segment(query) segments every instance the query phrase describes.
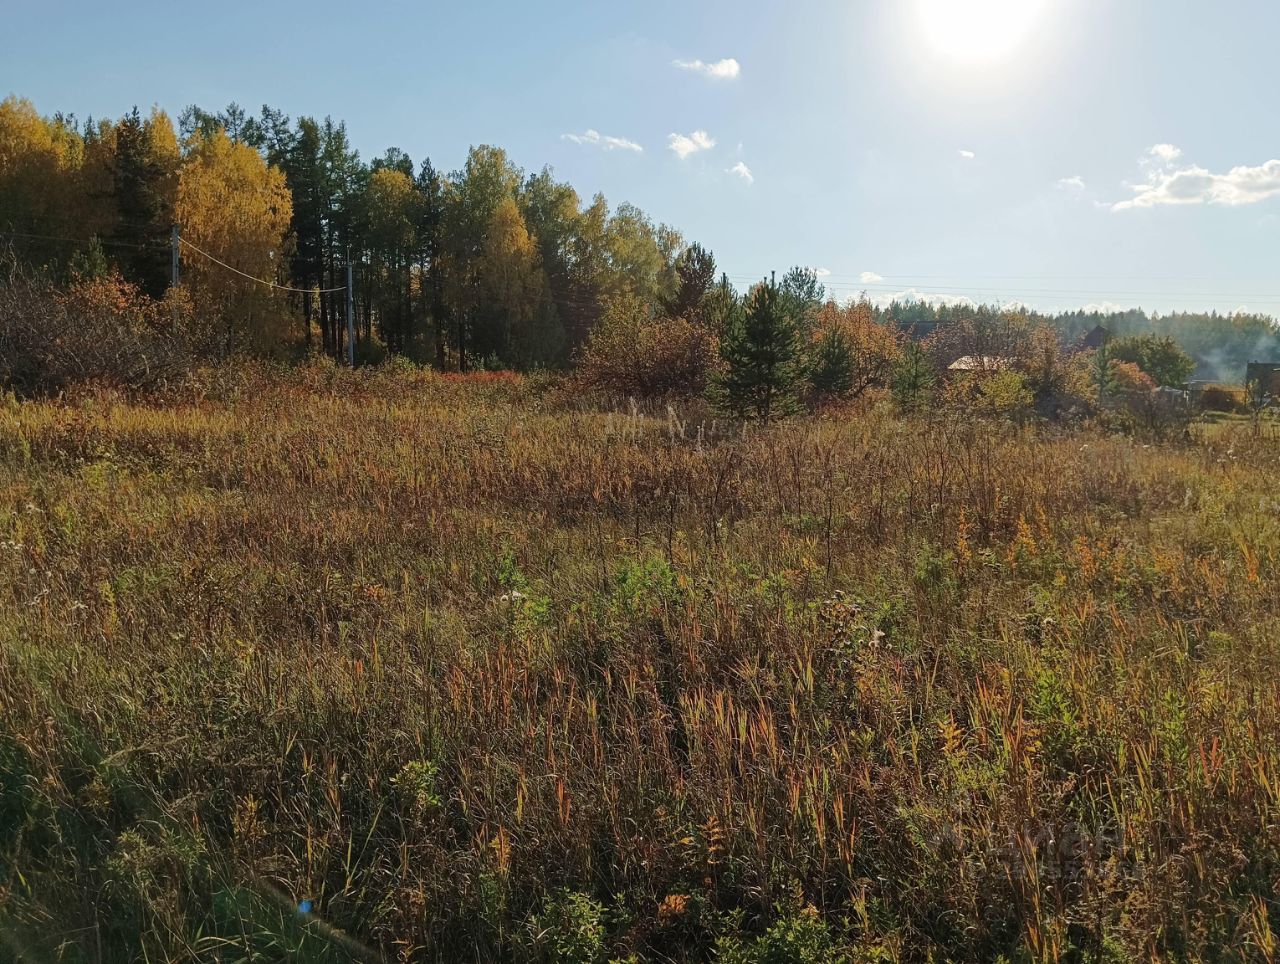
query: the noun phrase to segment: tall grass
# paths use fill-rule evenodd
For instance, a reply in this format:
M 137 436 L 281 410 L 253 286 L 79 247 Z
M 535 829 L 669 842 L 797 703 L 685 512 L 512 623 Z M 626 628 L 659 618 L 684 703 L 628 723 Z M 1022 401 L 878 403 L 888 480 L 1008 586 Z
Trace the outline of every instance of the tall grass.
M 150 405 L 105 393 L 0 407 L 0 948 L 30 960 L 514 959 L 805 960 L 1273 958 L 1280 872 L 1280 599 L 1275 592 L 1280 533 L 1276 438 L 1223 434 L 1195 445 L 1152 447 L 1121 438 L 894 416 L 872 404 L 837 416 L 745 430 L 689 412 L 596 411 L 554 380 L 448 378 L 402 371 L 355 374 L 320 367 L 227 374 Z

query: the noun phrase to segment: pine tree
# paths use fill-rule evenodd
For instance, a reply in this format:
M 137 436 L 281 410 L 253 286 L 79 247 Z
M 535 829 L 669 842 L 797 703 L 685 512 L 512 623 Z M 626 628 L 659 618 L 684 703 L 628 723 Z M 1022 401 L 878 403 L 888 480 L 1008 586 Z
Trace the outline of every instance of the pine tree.
M 765 420 L 793 413 L 798 407 L 797 393 L 802 376 L 800 332 L 795 317 L 787 310 L 779 285 L 773 278 L 756 286 L 751 294 L 744 315 L 732 325 L 721 344 L 721 359 L 725 369 L 718 380 L 717 389 L 724 407 L 740 417 L 753 416 Z
M 696 324 L 705 324 L 704 300 L 715 284 L 716 266 L 713 254 L 695 242 L 685 250 L 676 265 L 677 287 L 673 296 L 660 298 L 664 313 L 671 318 L 681 318 Z
M 820 398 L 837 398 L 848 394 L 854 386 L 853 350 L 846 335 L 838 328 L 831 328 L 822 334 L 814 348 L 812 369 L 809 378 L 810 385 L 814 394 Z
M 910 340 L 905 344 L 902 354 L 894 368 L 891 386 L 894 400 L 904 411 L 917 411 L 922 407 L 935 383 L 935 374 L 927 356 L 917 341 Z
M 703 316 L 705 324 L 712 334 L 718 337 L 729 331 L 735 318 L 739 316 L 743 307 L 741 299 L 726 275 L 722 274 L 720 279 L 708 293 L 703 302 Z
M 785 308 L 794 318 L 802 337 L 806 337 L 811 333 L 816 316 L 824 301 L 825 295 L 825 288 L 818 280 L 817 272 L 810 268 L 795 266 L 787 271 L 779 285 L 781 300 Z
M 418 246 L 416 254 L 418 260 L 420 316 L 429 320 L 429 327 L 434 337 L 435 364 L 442 369 L 446 366 L 446 337 L 449 324 L 444 297 L 441 258 L 443 247 L 442 229 L 443 215 L 443 180 L 429 159 L 423 159 L 416 181 L 418 191 L 421 198 L 414 227 Z

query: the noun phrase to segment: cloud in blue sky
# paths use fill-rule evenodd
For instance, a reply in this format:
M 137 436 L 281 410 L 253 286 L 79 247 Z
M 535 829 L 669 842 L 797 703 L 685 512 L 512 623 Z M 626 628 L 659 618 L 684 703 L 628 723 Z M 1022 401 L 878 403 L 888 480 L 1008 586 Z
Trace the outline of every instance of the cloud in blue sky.
M 595 146 L 607 151 L 618 150 L 623 150 L 635 152 L 643 152 L 643 147 L 639 144 L 626 138 L 603 135 L 593 129 L 588 129 L 582 134 L 568 133 L 561 135 L 563 139 L 576 144 Z
M 1274 159 L 1257 166 L 1235 166 L 1225 173 L 1216 173 L 1194 164 L 1177 166 L 1183 152 L 1172 145 L 1161 144 L 1150 148 L 1143 161 L 1149 170 L 1146 182 L 1131 187 L 1135 197 L 1111 205 L 1113 212 L 1162 206 L 1203 205 L 1239 206 L 1257 203 L 1280 195 L 1280 159 Z
M 1172 144 L 1162 143 L 1153 146 L 1147 151 L 1146 163 L 1161 163 L 1167 165 L 1172 164 L 1182 156 L 1182 150 Z
M 739 62 L 733 58 L 727 58 L 712 62 L 705 62 L 700 59 L 690 61 L 680 60 L 673 61 L 673 65 L 681 69 L 699 73 L 716 80 L 731 80 L 739 77 L 741 70 Z
M 717 142 L 704 130 L 696 130 L 688 135 L 674 133 L 670 134 L 668 140 L 668 147 L 683 161 L 693 154 L 708 150 L 714 147 Z

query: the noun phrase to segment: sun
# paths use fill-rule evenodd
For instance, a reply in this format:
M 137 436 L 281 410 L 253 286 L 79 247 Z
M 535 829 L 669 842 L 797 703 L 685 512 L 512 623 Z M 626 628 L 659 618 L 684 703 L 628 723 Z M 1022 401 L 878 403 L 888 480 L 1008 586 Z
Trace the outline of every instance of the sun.
M 1046 0 L 915 0 L 919 24 L 926 39 L 936 52 L 950 59 L 967 64 L 985 64 L 1000 61 L 1015 53 L 1034 31 L 1041 18 Z

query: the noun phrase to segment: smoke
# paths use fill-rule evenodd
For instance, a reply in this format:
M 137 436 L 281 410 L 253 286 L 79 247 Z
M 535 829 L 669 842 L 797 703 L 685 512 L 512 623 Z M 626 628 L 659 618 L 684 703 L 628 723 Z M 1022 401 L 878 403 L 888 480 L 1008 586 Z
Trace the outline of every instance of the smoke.
M 1273 327 L 1272 331 L 1258 335 L 1255 339 L 1214 346 L 1199 353 L 1192 353 L 1197 361 L 1196 378 L 1232 384 L 1244 384 L 1248 362 L 1280 362 L 1280 331 Z

